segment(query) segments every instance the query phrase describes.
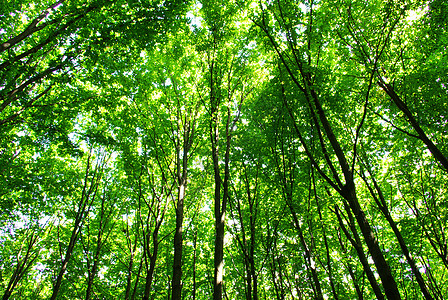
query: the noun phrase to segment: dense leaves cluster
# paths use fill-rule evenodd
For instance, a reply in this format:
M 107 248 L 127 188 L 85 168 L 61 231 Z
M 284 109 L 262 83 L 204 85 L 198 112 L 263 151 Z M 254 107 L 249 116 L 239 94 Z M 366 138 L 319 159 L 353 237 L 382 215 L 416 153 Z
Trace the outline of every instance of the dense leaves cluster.
M 0 293 L 4 299 L 421 299 L 447 299 L 448 266 L 448 112 L 447 7 L 444 1 L 291 1 L 194 1 L 122 0 L 60 1 L 8 1 L 0 4 L 0 272 Z

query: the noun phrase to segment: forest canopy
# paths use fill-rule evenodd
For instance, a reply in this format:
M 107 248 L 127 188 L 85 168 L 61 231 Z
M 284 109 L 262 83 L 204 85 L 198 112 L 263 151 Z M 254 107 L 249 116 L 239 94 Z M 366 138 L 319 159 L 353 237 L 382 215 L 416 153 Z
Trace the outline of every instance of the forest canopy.
M 249 299 L 448 299 L 448 4 L 442 0 L 326 0 L 317 1 L 272 0 L 247 1 L 113 0 L 0 0 L 0 296 L 4 299 Z

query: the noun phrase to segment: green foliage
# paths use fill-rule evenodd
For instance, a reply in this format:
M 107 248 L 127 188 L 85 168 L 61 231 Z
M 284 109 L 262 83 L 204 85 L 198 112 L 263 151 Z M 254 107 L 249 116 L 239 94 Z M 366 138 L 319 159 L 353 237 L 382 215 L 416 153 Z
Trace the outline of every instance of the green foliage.
M 403 299 L 447 299 L 447 277 L 448 172 L 429 146 L 428 139 L 446 159 L 448 155 L 448 117 L 447 4 L 443 1 L 287 1 L 224 1 L 94 0 L 86 1 L 1 1 L 0 19 L 0 285 L 3 299 L 49 299 L 58 288 L 56 299 L 86 299 L 89 289 L 91 299 L 141 299 L 150 280 L 149 299 L 168 299 L 171 295 L 174 260 L 174 239 L 181 186 L 184 190 L 182 231 L 182 299 L 209 299 L 213 297 L 216 201 L 215 186 L 229 180 L 224 242 L 224 294 L 227 299 L 333 299 L 378 298 L 367 272 L 370 268 L 382 294 L 386 283 L 381 280 L 376 262 L 345 192 L 353 180 L 353 192 Z M 406 251 L 411 257 L 430 295 L 425 297 Z M 182 186 L 183 170 L 187 173 L 186 184 Z M 56 288 L 57 277 L 61 274 L 61 286 Z M 364 253 L 367 261 L 363 264 L 360 253 Z

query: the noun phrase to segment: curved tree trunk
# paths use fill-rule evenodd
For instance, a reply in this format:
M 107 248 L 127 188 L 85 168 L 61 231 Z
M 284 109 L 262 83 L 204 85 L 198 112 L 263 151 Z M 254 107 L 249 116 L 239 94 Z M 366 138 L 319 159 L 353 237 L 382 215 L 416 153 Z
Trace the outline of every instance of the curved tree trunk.
M 423 141 L 433 156 L 440 164 L 445 172 L 448 172 L 448 159 L 440 150 L 429 138 L 425 132 L 421 127 L 417 120 L 412 114 L 405 102 L 401 100 L 401 99 L 395 91 L 392 86 L 380 80 L 378 83 L 381 88 L 386 92 L 394 103 L 404 114 L 408 120 L 409 123 L 414 129 L 417 133 L 420 140 Z

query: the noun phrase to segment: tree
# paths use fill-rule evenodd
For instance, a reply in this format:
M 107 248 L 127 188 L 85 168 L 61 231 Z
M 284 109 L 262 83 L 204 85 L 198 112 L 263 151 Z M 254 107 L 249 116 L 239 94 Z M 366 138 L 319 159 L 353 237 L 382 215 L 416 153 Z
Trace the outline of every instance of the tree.
M 446 20 L 443 1 L 303 1 L 163 1 L 159 0 L 11 1 L 2 5 L 0 39 L 0 289 L 4 299 L 307 299 L 446 299 L 448 267 L 446 228 L 448 214 L 447 123 Z

